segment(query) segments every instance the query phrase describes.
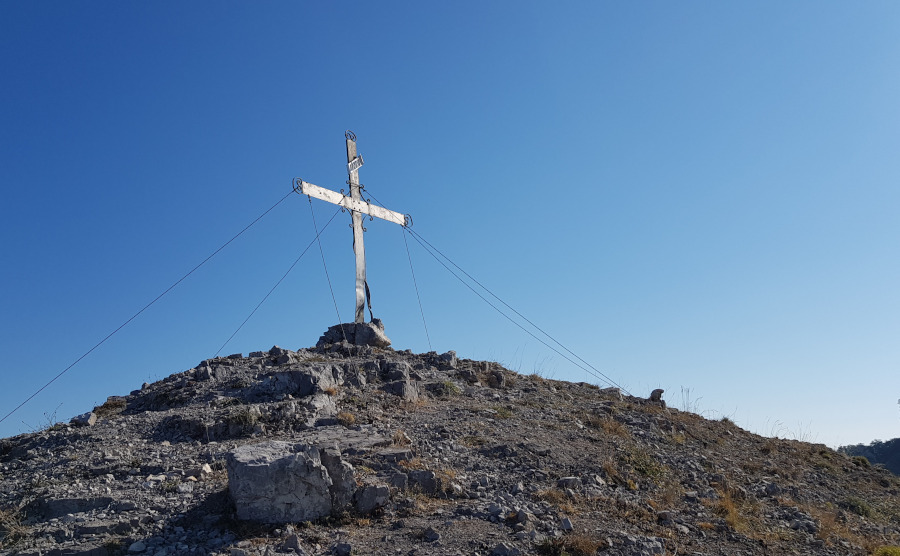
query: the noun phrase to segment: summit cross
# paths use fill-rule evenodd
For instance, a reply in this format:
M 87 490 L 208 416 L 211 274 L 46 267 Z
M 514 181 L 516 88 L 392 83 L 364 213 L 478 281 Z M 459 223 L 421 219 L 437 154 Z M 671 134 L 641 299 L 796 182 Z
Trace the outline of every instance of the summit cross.
M 350 188 L 350 196 L 344 195 L 342 189 L 340 193 L 295 178 L 294 190 L 299 193 L 335 204 L 352 212 L 353 243 L 356 265 L 356 281 L 355 290 L 356 298 L 355 323 L 365 323 L 364 310 L 368 299 L 370 313 L 372 312 L 368 286 L 366 279 L 363 215 L 380 218 L 406 227 L 409 221 L 405 215 L 372 204 L 361 196 L 361 185 L 359 181 L 359 169 L 363 164 L 363 158 L 357 154 L 356 137 L 352 131 L 346 130 L 345 135 L 346 142 L 348 181 Z

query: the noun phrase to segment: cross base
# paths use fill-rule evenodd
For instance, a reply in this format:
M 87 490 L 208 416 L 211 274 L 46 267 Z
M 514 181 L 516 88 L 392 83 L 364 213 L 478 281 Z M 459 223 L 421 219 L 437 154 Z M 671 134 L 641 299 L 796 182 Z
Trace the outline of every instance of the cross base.
M 344 323 L 332 326 L 321 336 L 316 345 L 320 348 L 330 344 L 336 344 L 346 342 L 352 345 L 367 346 L 385 348 L 391 346 L 391 341 L 385 334 L 385 328 L 381 320 L 376 318 L 369 323 L 362 322 Z

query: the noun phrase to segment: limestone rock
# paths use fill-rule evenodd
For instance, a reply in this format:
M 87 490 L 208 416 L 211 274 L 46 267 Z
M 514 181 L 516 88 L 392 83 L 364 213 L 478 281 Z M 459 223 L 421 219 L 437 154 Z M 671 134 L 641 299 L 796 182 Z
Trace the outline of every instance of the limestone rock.
M 383 323 L 380 319 L 374 319 L 369 323 L 344 323 L 332 326 L 322 335 L 317 343 L 317 347 L 344 342 L 354 345 L 384 348 L 390 346 L 391 342 L 386 335 Z
M 390 382 L 382 386 L 382 390 L 386 392 L 397 396 L 407 401 L 415 401 L 419 399 L 420 395 L 417 385 L 413 381 L 407 380 L 400 380 L 398 381 Z
M 97 415 L 93 412 L 89 412 L 74 417 L 70 420 L 71 424 L 78 426 L 93 426 L 97 421 Z
M 379 485 L 377 486 L 369 486 L 359 489 L 356 494 L 356 509 L 361 514 L 366 514 L 386 505 L 390 497 L 390 490 L 387 486 Z
M 227 461 L 230 494 L 236 506 L 238 518 L 269 523 L 308 521 L 324 517 L 341 508 L 335 507 L 334 502 L 345 503 L 353 496 L 347 474 L 352 475 L 352 467 L 348 468 L 332 453 L 325 455 L 326 466 L 318 449 L 313 446 L 277 441 L 269 441 L 264 443 L 242 446 L 228 454 Z M 336 482 L 329 473 L 328 465 L 337 472 Z

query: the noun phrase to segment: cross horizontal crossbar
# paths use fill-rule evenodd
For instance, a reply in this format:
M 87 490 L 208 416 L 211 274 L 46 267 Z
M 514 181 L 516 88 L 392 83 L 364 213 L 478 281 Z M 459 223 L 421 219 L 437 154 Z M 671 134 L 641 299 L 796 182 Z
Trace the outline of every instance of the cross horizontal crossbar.
M 404 215 L 364 201 L 353 199 L 340 193 L 300 180 L 301 192 L 312 197 L 338 205 L 349 210 L 356 211 L 374 217 L 380 218 L 403 226 L 407 225 L 406 217 Z

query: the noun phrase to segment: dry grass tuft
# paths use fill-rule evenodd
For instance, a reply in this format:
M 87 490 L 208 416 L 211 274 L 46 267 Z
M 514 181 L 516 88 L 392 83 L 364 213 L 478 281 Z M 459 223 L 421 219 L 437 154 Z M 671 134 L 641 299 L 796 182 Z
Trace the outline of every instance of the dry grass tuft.
M 97 416 L 98 418 L 103 417 L 111 417 L 122 413 L 126 408 L 127 404 L 125 400 L 117 397 L 111 397 L 103 404 L 94 408 L 93 411 Z
M 746 523 L 730 493 L 726 493 L 723 497 L 716 501 L 712 507 L 713 513 L 725 520 L 726 524 L 737 531 L 743 530 Z
M 586 533 L 572 533 L 561 538 L 551 539 L 546 540 L 538 546 L 538 553 L 547 556 L 561 556 L 565 555 L 576 556 L 594 556 L 601 549 L 606 547 L 606 542 Z
M 323 391 L 326 395 L 332 396 L 332 397 L 337 395 L 340 389 L 336 386 L 329 386 L 331 387 L 324 388 Z
M 0 549 L 6 549 L 11 548 L 28 535 L 29 531 L 27 527 L 22 524 L 22 516 L 18 511 L 6 509 L 0 509 Z
M 350 412 L 346 411 L 340 411 L 336 417 L 339 423 L 340 424 L 345 427 L 350 427 L 356 423 L 356 418 L 354 414 Z
M 402 430 L 397 430 L 392 437 L 392 444 L 395 446 L 406 446 L 411 444 L 411 438 Z
M 555 506 L 563 513 L 573 515 L 580 513 L 579 500 L 576 498 L 571 498 L 562 490 L 555 488 L 549 488 L 537 491 L 532 496 L 537 500 L 546 502 Z
M 631 435 L 626 426 L 617 420 L 606 417 L 595 417 L 589 425 L 590 426 L 603 430 L 605 433 L 623 438 L 629 438 Z
M 416 457 L 411 460 L 402 460 L 398 462 L 399 466 L 409 470 L 425 470 L 426 468 L 425 462 L 420 458 Z

